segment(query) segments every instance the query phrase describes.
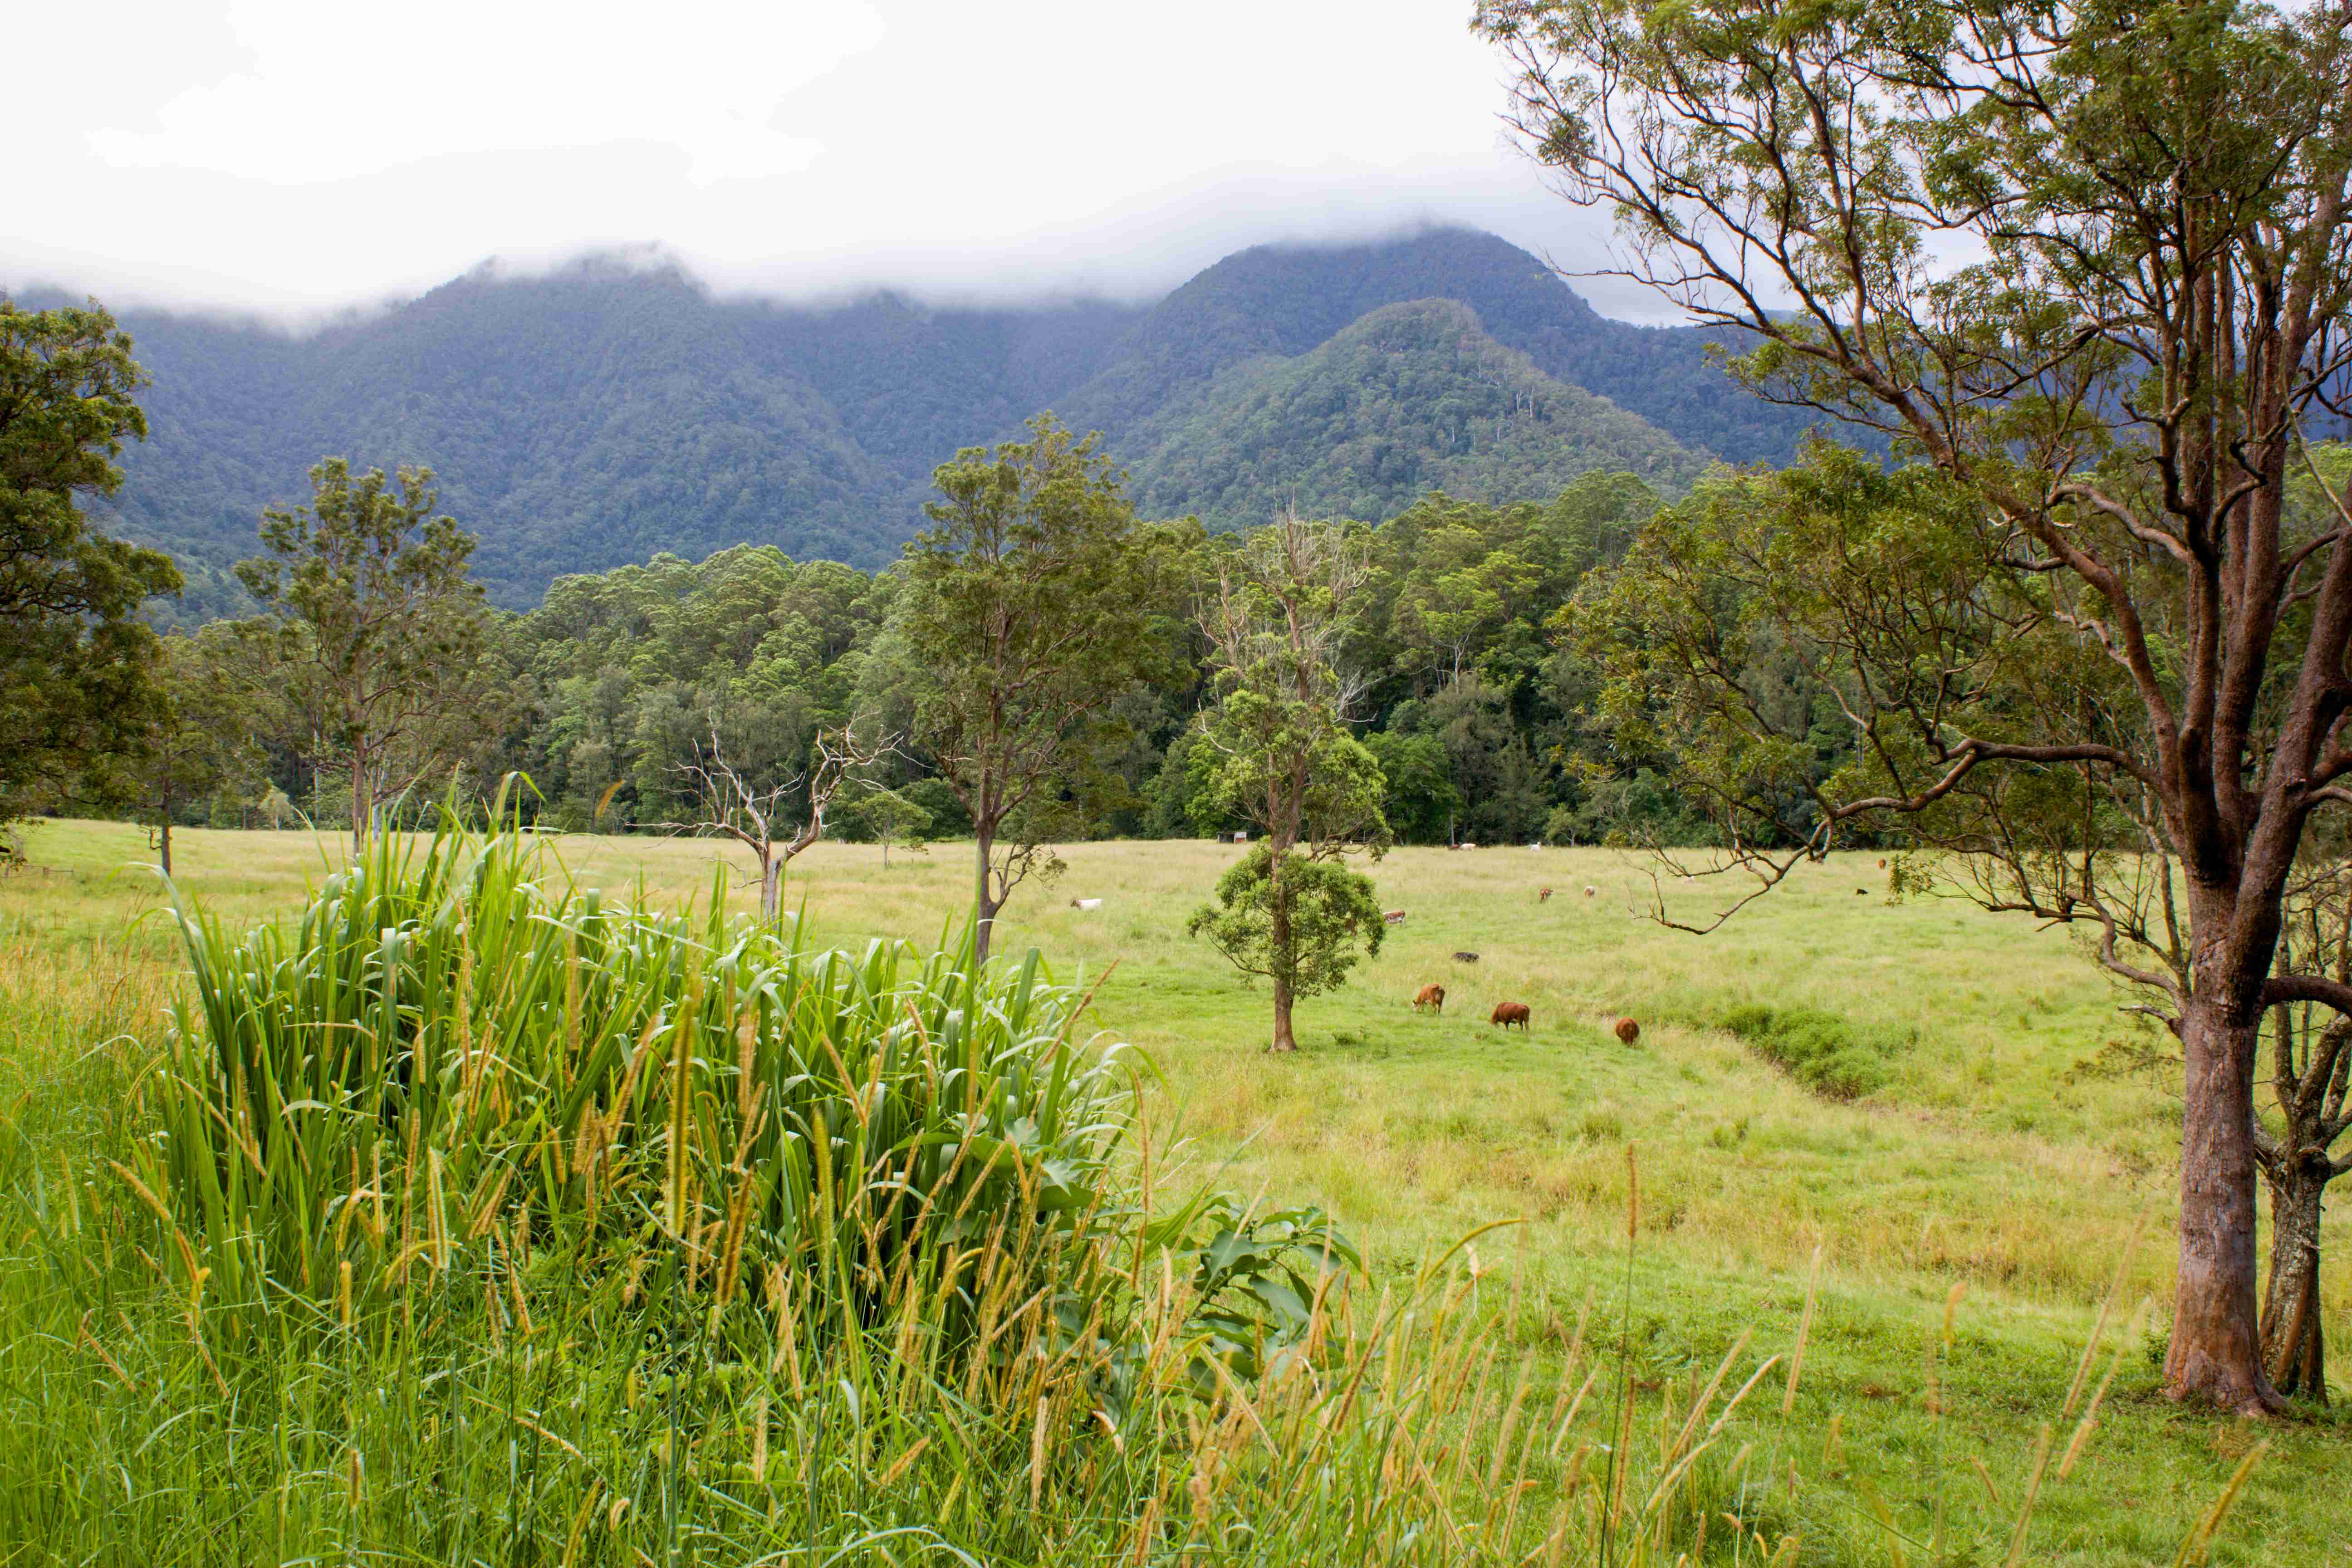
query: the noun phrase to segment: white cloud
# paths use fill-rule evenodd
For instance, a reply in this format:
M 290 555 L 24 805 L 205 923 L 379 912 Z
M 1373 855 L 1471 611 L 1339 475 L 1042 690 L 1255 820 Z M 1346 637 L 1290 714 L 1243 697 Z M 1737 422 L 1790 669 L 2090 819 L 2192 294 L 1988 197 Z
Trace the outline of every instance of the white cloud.
M 1502 63 L 1467 33 L 1464 8 L 1423 0 L 1202 0 L 1183 8 L 926 0 L 679 0 L 665 8 L 601 0 L 186 0 L 133 4 L 99 24 L 60 7 L 11 24 L 24 58 L 87 60 L 86 70 L 16 73 L 0 110 L 15 191 L 0 206 L 0 279 L 60 280 L 120 298 L 210 303 L 289 315 L 430 286 L 494 255 L 526 267 L 599 246 L 662 244 L 724 289 L 801 294 L 882 280 L 936 295 L 1003 299 L 1087 289 L 1133 295 L 1165 288 L 1228 250 L 1260 240 L 1362 235 L 1431 216 L 1483 226 L 1575 263 L 1598 257 L 1596 220 L 1552 201 L 1497 133 Z M 1595 300 L 1623 314 L 1656 314 L 1654 301 L 1601 289 Z
M 880 40 L 882 22 L 870 8 L 854 5 L 748 6 L 723 18 L 723 32 L 668 22 L 646 6 L 601 0 L 422 0 L 376 11 L 306 0 L 231 0 L 224 19 L 249 63 L 243 69 L 188 83 L 152 109 L 151 130 L 103 123 L 89 133 L 91 151 L 106 164 L 203 170 L 285 185 L 338 180 L 450 154 L 585 147 L 638 140 L 669 143 L 688 153 L 690 182 L 775 176 L 805 167 L 822 148 L 814 140 L 779 133 L 770 123 L 782 98 Z

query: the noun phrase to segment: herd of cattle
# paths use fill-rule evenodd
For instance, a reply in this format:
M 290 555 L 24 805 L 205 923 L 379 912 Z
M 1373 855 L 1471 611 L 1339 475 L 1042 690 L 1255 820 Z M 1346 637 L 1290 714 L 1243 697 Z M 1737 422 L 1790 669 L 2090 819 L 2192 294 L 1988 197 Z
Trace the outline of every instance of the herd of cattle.
M 1490 1016 L 1489 1025 L 1507 1029 L 1516 1026 L 1524 1032 L 1530 1028 L 1531 1012 L 1528 1004 L 1511 1001 L 1498 1002 Z M 1415 1010 L 1442 1015 L 1447 991 L 1442 984 L 1433 983 L 1423 985 L 1412 1003 Z M 1639 1037 L 1640 1026 L 1633 1017 L 1618 1017 L 1612 1030 L 1621 1042 L 1632 1046 Z M 1391 927 L 1404 924 L 1406 910 L 1401 909 L 1383 911 L 1383 919 Z M 1457 951 L 1452 956 L 1456 963 L 1475 963 L 1481 958 L 1477 952 Z M 1538 889 L 1538 903 L 1549 900 L 1554 889 L 1548 886 Z M 1589 884 L 1581 889 L 1586 899 L 1596 897 L 1598 889 Z

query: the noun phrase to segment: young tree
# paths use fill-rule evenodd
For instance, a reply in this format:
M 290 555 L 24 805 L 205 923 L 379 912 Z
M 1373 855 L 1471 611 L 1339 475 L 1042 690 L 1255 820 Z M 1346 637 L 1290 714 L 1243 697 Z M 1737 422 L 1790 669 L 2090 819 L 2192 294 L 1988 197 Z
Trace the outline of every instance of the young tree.
M 1318 990 L 1339 983 L 1353 957 L 1339 962 L 1332 943 L 1360 942 L 1376 950 L 1381 927 L 1364 931 L 1354 915 L 1373 904 L 1368 881 L 1335 864 L 1352 847 L 1385 848 L 1389 834 L 1380 808 L 1386 782 L 1371 755 L 1346 727 L 1359 686 L 1337 664 L 1351 602 L 1368 575 L 1362 541 L 1344 525 L 1286 517 L 1223 552 L 1215 590 L 1202 607 L 1202 625 L 1217 668 L 1218 705 L 1203 716 L 1192 763 L 1208 773 L 1216 800 L 1261 830 L 1262 841 L 1218 887 L 1223 912 L 1203 908 L 1191 919 L 1193 934 L 1207 933 L 1237 966 L 1269 978 L 1273 994 L 1273 1051 L 1297 1049 L 1291 1013 L 1302 982 Z
M 887 870 L 889 847 L 895 840 L 910 850 L 922 850 L 926 841 L 924 837 L 933 821 L 932 812 L 902 793 L 879 785 L 871 785 L 853 804 L 858 820 L 875 836 L 882 849 L 882 864 Z
M 133 397 L 144 380 L 128 339 L 97 306 L 32 312 L 0 296 L 0 829 L 66 792 L 108 803 L 130 798 L 135 784 L 125 764 L 143 747 L 161 703 L 154 678 L 158 639 L 137 615 L 146 598 L 179 592 L 181 577 L 167 557 L 92 532 L 77 498 L 114 494 L 123 477 L 114 461 L 126 437 L 144 439 L 147 424 Z
M 753 785 L 725 756 L 717 722 L 710 724 L 708 749 L 698 747 L 694 760 L 677 767 L 698 813 L 694 819 L 666 824 L 669 831 L 730 839 L 751 850 L 758 864 L 762 919 L 772 922 L 780 913 L 782 879 L 789 861 L 821 839 L 830 804 L 854 773 L 869 766 L 892 749 L 891 741 L 860 740 L 857 720 L 835 731 L 818 731 L 811 743 L 816 761 L 804 772 L 764 788 Z
M 1205 937 L 1241 973 L 1266 978 L 1282 1003 L 1273 1049 L 1296 1049 L 1289 1029 L 1289 1004 L 1339 987 L 1360 958 L 1378 953 L 1386 928 L 1370 880 L 1335 860 L 1315 860 L 1294 851 L 1277 858 L 1271 841 L 1261 839 L 1223 875 L 1215 888 L 1216 905 L 1198 908 L 1187 920 L 1188 934 Z
M 163 639 L 160 684 L 163 705 L 137 771 L 142 785 L 142 809 L 153 813 L 160 868 L 167 877 L 173 874 L 173 829 L 175 811 L 230 785 L 256 781 L 263 775 L 258 698 L 242 672 L 246 645 L 232 624 L 215 622 L 193 636 L 174 635 Z
M 1030 441 L 965 449 L 932 475 L 942 499 L 925 507 L 935 526 L 906 546 L 898 626 L 917 693 L 913 728 L 971 819 L 976 841 L 975 910 L 977 954 L 985 961 L 997 912 L 1023 879 L 1057 868 L 1050 843 L 1112 784 L 1102 758 L 1119 738 L 1111 706 L 1163 658 L 1165 633 L 1153 616 L 1165 570 L 1163 542 L 1138 526 L 1119 474 L 1091 435 L 1079 441 L 1048 414 L 1030 421 Z
M 330 458 L 310 470 L 314 499 L 302 508 L 265 510 L 260 533 L 268 555 L 239 563 L 238 578 L 258 601 L 279 613 L 272 649 L 297 734 L 293 738 L 319 772 L 339 764 L 350 779 L 353 842 L 364 841 L 384 803 L 425 775 L 446 766 L 482 734 L 493 700 L 481 666 L 488 623 L 480 588 L 467 574 L 475 542 L 450 517 L 432 515 L 437 500 L 427 468 L 403 467 L 392 479 L 378 468 L 354 479 L 344 458 Z
M 1484 0 L 1475 24 L 1517 67 L 1512 120 L 1567 196 L 1615 211 L 1629 272 L 1694 316 L 1748 334 L 1738 373 L 1765 396 L 1824 411 L 1926 465 L 1897 475 L 1822 453 L 1784 485 L 1685 507 L 1618 582 L 1612 714 L 1636 726 L 1664 719 L 1726 837 L 1764 884 L 1873 820 L 1972 856 L 1950 863 L 1990 907 L 2091 925 L 2106 967 L 2147 989 L 2182 1043 L 2185 1070 L 2179 1258 L 2167 1392 L 2251 1414 L 2276 1407 L 2257 1328 L 2253 1084 L 2264 1012 L 2300 1000 L 2352 1014 L 2352 984 L 2282 963 L 2283 901 L 2308 825 L 2352 802 L 2352 516 L 2339 507 L 2301 530 L 2286 506 L 2309 420 L 2340 384 L 2352 283 L 2352 78 L 2341 7 L 2264 10 L 2202 0 L 2141 9 L 1930 0 L 1895 7 L 1711 1 L 1648 8 L 1602 0 Z M 1769 640 L 1820 700 L 1777 711 L 1737 688 Z M 1852 768 L 1816 769 L 1810 724 L 1836 717 L 1858 758 Z M 1777 532 L 1738 510 L 1762 501 Z

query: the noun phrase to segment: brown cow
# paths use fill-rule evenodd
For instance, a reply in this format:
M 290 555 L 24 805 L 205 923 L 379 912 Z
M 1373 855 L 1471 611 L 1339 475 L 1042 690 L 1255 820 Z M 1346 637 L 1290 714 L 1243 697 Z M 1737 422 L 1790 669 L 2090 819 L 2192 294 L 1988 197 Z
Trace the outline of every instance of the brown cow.
M 1538 900 L 1539 903 L 1546 901 L 1552 896 L 1553 889 L 1549 887 L 1541 887 L 1539 890 Z
M 1626 1016 L 1618 1018 L 1614 1026 L 1614 1034 L 1623 1044 L 1632 1045 L 1637 1040 L 1641 1027 L 1633 1018 Z
M 1524 1032 L 1530 1027 L 1530 1010 L 1528 1005 L 1512 1002 L 1503 1002 L 1496 1005 L 1490 1018 L 1490 1024 L 1507 1028 L 1517 1024 Z
M 1445 997 L 1445 989 L 1442 984 L 1431 984 L 1423 986 L 1414 999 L 1413 1005 L 1417 1012 L 1424 1008 L 1441 1014 Z

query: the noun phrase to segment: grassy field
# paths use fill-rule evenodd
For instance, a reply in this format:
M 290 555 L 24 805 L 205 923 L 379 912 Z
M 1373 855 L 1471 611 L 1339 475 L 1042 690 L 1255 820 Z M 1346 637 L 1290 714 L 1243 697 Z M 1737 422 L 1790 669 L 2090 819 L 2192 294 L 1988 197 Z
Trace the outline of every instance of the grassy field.
M 1812 868 L 1708 939 L 1664 932 L 1631 911 L 1651 885 L 1640 861 L 1590 850 L 1399 851 L 1371 869 L 1382 904 L 1409 917 L 1342 993 L 1302 1005 L 1297 1057 L 1264 1055 L 1265 1003 L 1181 929 L 1232 855 L 1229 846 L 1171 843 L 1076 846 L 1060 883 L 1014 898 L 998 951 L 1038 948 L 1060 980 L 1100 981 L 1091 1023 L 1143 1048 L 1165 1076 L 1149 1089 L 1158 1145 L 1184 1151 L 1166 1183 L 1205 1180 L 1276 1203 L 1320 1203 L 1362 1244 L 1377 1286 L 1495 1220 L 1473 1246 L 1481 1310 L 1509 1319 L 1517 1343 L 1564 1342 L 1588 1304 L 1611 1336 L 1622 1329 L 1659 1420 L 1748 1329 L 1773 1352 L 1796 1346 L 1814 1257 L 1821 1262 L 1801 1384 L 1785 1416 L 1778 1384 L 1743 1408 L 1747 1437 L 1804 1536 L 1803 1562 L 1896 1562 L 1939 1505 L 1961 1521 L 1959 1562 L 2004 1562 L 2044 1423 L 2058 1423 L 2120 1266 L 2094 1382 L 2121 1345 L 2095 1430 L 2063 1479 L 2054 1458 L 2042 1476 L 2022 1563 L 2168 1562 L 2257 1441 L 2270 1447 L 2211 1547 L 2210 1561 L 2352 1566 L 2352 1423 L 2309 1415 L 2263 1431 L 2169 1406 L 2155 1392 L 2169 1266 L 2177 1107 L 2163 1084 L 2073 1070 L 2125 1029 L 2116 992 L 2069 939 L 1938 900 L 1887 901 L 1885 873 L 1859 857 Z M 64 1173 L 109 1121 L 100 1058 L 132 1060 L 153 1030 L 181 962 L 139 831 L 113 824 L 47 823 L 31 835 L 33 868 L 0 882 L 0 1118 L 34 1154 L 19 1167 Z M 825 844 L 795 862 L 786 897 L 821 943 L 855 946 L 876 935 L 936 942 L 969 886 L 968 849 L 941 845 L 924 855 Z M 1738 1006 L 1816 1009 L 1900 1043 L 1885 1089 L 1851 1104 L 1811 1093 L 1720 1026 Z M 284 914 L 336 851 L 302 834 L 180 834 L 180 885 L 233 926 Z M 676 902 L 707 895 L 716 849 L 704 843 L 577 837 L 561 850 L 580 879 Z M 2329 1228 L 2329 1337 L 2352 1347 L 2352 1226 L 2340 1205 Z M 1505 1035 L 1485 1020 L 1506 999 L 1532 1008 L 1533 1030 Z M 1627 1260 L 1628 1145 L 1640 1172 L 1639 1236 Z M 1450 992 L 1442 1017 L 1414 1014 L 1409 998 L 1433 979 Z M 1706 889 L 1668 885 L 1678 913 L 1706 909 Z M 1630 1048 L 1608 1032 L 1620 1015 L 1643 1026 Z M 16 1542 L 0 1561 L 41 1561 L 38 1543 Z M 1949 1310 L 1952 1348 L 1930 1358 Z

